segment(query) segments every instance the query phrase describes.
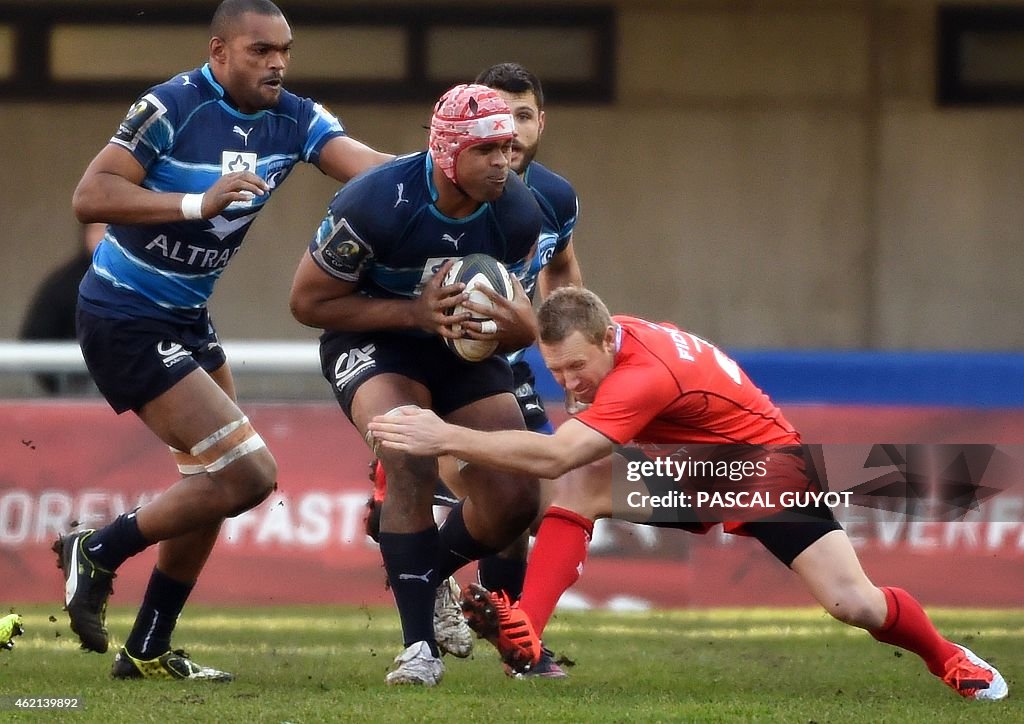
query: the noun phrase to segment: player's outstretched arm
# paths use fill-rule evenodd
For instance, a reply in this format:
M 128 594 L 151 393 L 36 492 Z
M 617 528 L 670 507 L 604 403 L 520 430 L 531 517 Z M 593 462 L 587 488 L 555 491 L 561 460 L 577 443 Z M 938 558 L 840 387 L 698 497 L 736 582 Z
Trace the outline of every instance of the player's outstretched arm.
M 614 447 L 609 439 L 576 420 L 568 420 L 552 435 L 516 430 L 484 432 L 446 423 L 430 410 L 409 406 L 392 415 L 375 417 L 367 428 L 384 447 L 419 456 L 451 455 L 467 462 L 553 480 L 565 473 L 611 454 Z
M 343 183 L 369 168 L 393 159 L 393 155 L 380 152 L 361 142 L 348 136 L 338 136 L 326 143 L 320 152 L 318 166 L 324 173 Z
M 270 190 L 264 180 L 250 172 L 239 172 L 225 175 L 202 194 L 167 193 L 148 190 L 141 186 L 146 172 L 130 152 L 114 144 L 109 144 L 102 149 L 88 166 L 73 195 L 73 206 L 76 216 L 82 223 L 153 224 L 212 217 L 234 202 L 246 200 Z

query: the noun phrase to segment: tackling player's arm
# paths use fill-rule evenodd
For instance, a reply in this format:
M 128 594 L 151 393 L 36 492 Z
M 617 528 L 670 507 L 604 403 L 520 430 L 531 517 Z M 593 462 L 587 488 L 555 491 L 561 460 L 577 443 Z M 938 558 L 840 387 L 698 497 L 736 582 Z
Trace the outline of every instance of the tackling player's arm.
M 127 149 L 112 143 L 105 146 L 90 163 L 78 184 L 73 195 L 73 209 L 78 220 L 83 223 L 150 224 L 177 222 L 186 218 L 182 207 L 183 193 L 164 193 L 145 189 L 141 185 L 146 173 L 145 169 Z M 265 181 L 251 172 L 237 172 L 223 176 L 201 196 L 201 216 L 209 219 L 235 201 L 242 201 L 251 198 L 250 194 L 261 195 L 270 189 Z
M 369 168 L 393 159 L 393 155 L 378 151 L 349 136 L 337 136 L 328 141 L 320 151 L 318 166 L 324 173 L 343 183 Z
M 293 281 L 290 297 L 291 312 L 297 321 L 308 326 L 327 330 L 354 331 L 418 329 L 452 338 L 461 336 L 451 330 L 450 325 L 464 321 L 469 313 L 449 316 L 444 312 L 465 299 L 463 284 L 442 287 L 440 283 L 452 262 L 445 263 L 424 287 L 422 294 L 415 299 L 394 299 L 372 298 L 358 293 L 359 281 L 346 281 L 330 275 L 319 266 L 310 254 L 306 252 L 301 259 Z
M 565 286 L 582 286 L 582 276 L 579 264 L 574 249 L 571 235 L 564 249 L 552 256 L 550 260 L 540 271 L 537 282 L 540 299 L 546 299 L 553 290 Z
M 423 456 L 451 455 L 464 461 L 498 469 L 549 479 L 554 479 L 570 471 L 607 456 L 613 452 L 613 443 L 601 433 L 574 419 L 568 420 L 551 435 L 518 430 L 480 431 L 446 423 L 431 411 L 419 408 L 403 408 L 400 415 L 378 416 L 367 427 L 385 447 L 411 454 Z

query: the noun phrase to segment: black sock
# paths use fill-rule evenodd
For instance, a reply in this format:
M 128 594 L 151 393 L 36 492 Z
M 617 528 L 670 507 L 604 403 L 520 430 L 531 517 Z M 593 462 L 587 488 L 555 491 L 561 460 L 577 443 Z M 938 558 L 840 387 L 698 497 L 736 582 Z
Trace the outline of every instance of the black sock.
M 466 527 L 463 513 L 465 502 L 464 500 L 452 509 L 439 530 L 439 546 L 440 556 L 438 568 L 438 580 L 443 581 L 469 562 L 480 559 L 497 552 L 494 548 L 485 545 L 471 536 Z
M 124 561 L 150 546 L 139 530 L 135 511 L 120 515 L 107 526 L 94 532 L 83 541 L 84 552 L 94 564 L 109 571 L 115 571 Z
M 511 601 L 515 602 L 521 597 L 526 571 L 527 561 L 519 557 L 509 558 L 499 555 L 493 555 L 479 560 L 478 578 L 482 586 L 492 592 L 497 591 L 505 592 Z
M 159 656 L 170 649 L 170 639 L 178 618 L 195 583 L 186 583 L 175 580 L 154 568 L 140 609 L 131 632 L 126 642 L 125 647 L 130 655 L 136 658 L 146 660 Z
M 401 620 L 405 647 L 422 640 L 427 642 L 434 656 L 439 656 L 433 628 L 433 609 L 438 580 L 438 532 L 435 525 L 422 531 L 408 534 L 380 532 L 379 537 L 380 550 Z

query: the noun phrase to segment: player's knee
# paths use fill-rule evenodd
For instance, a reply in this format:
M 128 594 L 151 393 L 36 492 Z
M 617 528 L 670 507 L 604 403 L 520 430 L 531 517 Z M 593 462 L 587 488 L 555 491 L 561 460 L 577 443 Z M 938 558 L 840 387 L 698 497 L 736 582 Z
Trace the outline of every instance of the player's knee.
M 574 511 L 592 520 L 609 515 L 611 511 L 611 485 L 612 477 L 610 459 L 605 458 L 578 469 L 571 471 L 556 481 L 555 495 L 550 504 Z
M 276 490 L 277 476 L 277 464 L 269 450 L 264 447 L 237 459 L 218 473 L 211 474 L 212 478 L 223 485 L 226 495 L 226 517 L 235 517 L 257 506 L 265 500 Z
M 226 517 L 233 517 L 254 507 L 267 498 L 276 487 L 277 473 L 276 462 L 261 437 L 253 428 L 247 417 L 243 417 L 226 424 L 197 443 L 188 452 L 191 461 L 202 467 L 210 478 L 218 484 L 221 503 Z
M 494 481 L 494 488 L 498 493 L 492 500 L 493 505 L 501 512 L 502 518 L 508 529 L 517 533 L 526 530 L 534 520 L 538 512 L 540 501 L 540 494 L 539 487 L 534 479 L 516 479 Z
M 874 597 L 857 589 L 843 591 L 841 595 L 834 597 L 826 607 L 829 614 L 839 621 L 849 625 L 867 629 L 874 629 L 881 625 L 877 603 Z M 882 611 L 880 619 L 884 620 L 884 611 Z

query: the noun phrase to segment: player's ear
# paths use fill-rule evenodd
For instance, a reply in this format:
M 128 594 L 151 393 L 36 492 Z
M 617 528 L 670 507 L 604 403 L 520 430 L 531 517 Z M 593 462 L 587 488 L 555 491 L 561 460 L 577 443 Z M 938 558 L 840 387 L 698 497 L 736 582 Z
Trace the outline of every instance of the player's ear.
M 603 344 L 605 351 L 613 352 L 615 347 L 616 333 L 616 329 L 614 325 L 609 325 L 606 329 L 604 337 Z
M 215 36 L 210 38 L 209 49 L 209 57 L 219 63 L 224 63 L 226 60 L 226 43 L 222 38 Z

